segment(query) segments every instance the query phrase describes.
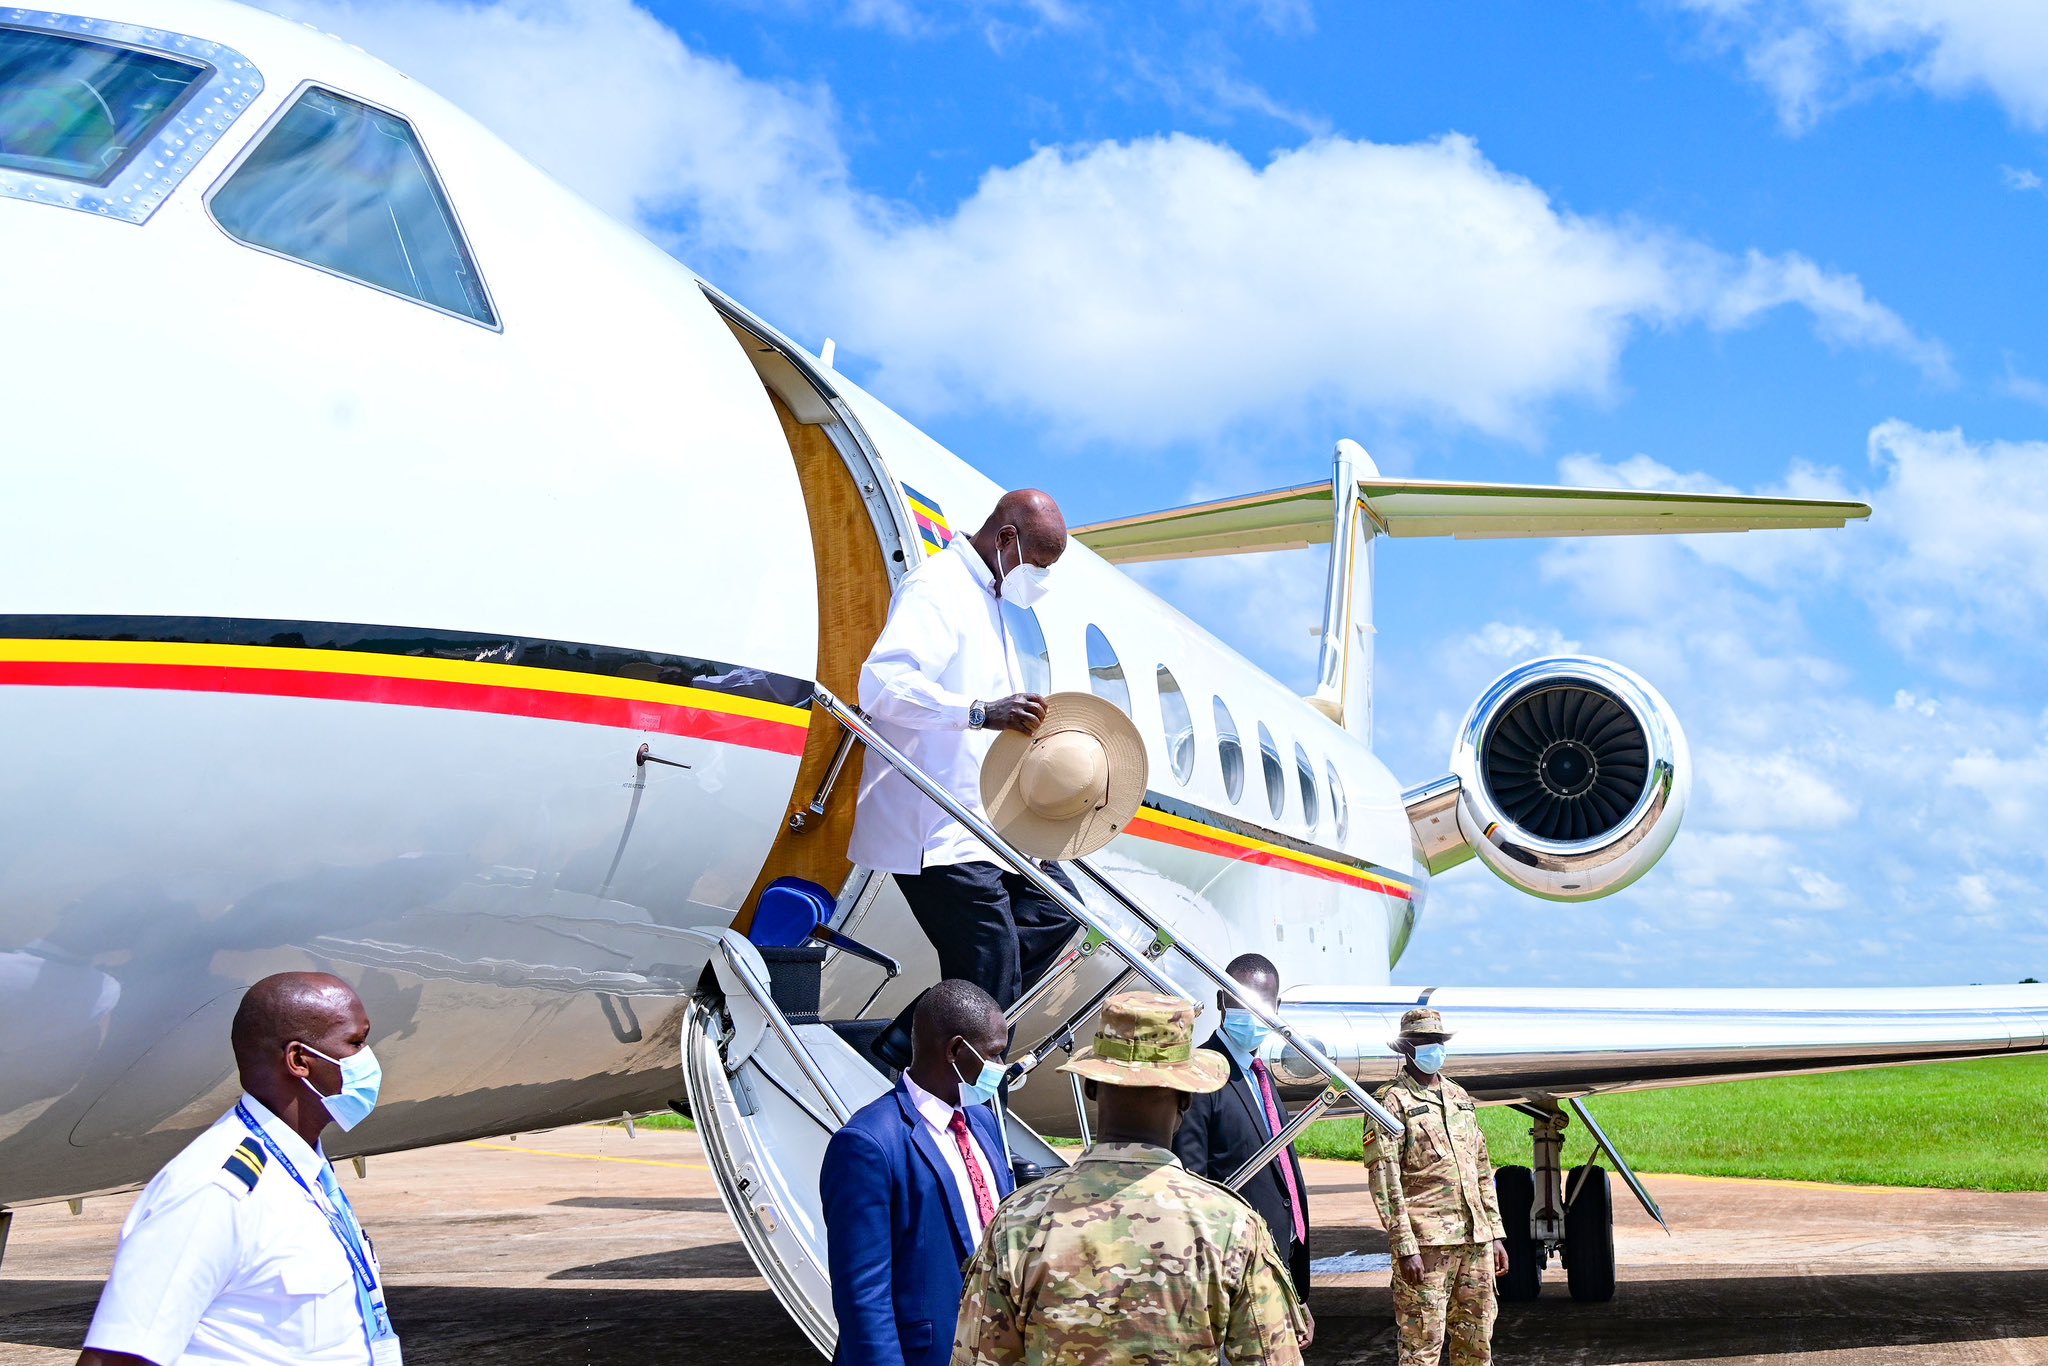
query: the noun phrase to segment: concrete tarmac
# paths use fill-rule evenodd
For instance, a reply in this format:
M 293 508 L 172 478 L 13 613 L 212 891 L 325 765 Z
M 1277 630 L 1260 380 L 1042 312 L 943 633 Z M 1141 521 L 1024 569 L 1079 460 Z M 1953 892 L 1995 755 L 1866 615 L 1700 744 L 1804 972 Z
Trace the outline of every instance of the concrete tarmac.
M 385 1261 L 392 1309 L 411 1365 L 542 1366 L 658 1360 L 774 1366 L 815 1366 L 819 1360 L 759 1278 L 720 1205 L 695 1134 L 586 1126 L 373 1159 L 362 1181 L 344 1164 L 343 1178 Z M 1502 1306 L 1494 1358 L 1507 1365 L 1614 1366 L 1635 1362 L 1834 1366 L 1906 1363 L 2048 1363 L 2048 1196 L 1844 1187 L 1655 1176 L 1645 1179 L 1675 1229 L 1668 1239 L 1616 1183 L 1619 1292 L 1610 1305 L 1573 1304 L 1555 1267 L 1538 1302 Z M 46 1366 L 75 1359 L 131 1197 L 91 1200 L 76 1218 L 62 1204 L 19 1210 L 0 1274 L 0 1363 Z M 1308 1359 L 1319 1364 L 1395 1362 L 1386 1271 L 1323 1276 L 1312 1297 L 1319 1333 Z M 1386 1247 L 1359 1167 L 1309 1162 L 1316 1257 L 1383 1257 Z

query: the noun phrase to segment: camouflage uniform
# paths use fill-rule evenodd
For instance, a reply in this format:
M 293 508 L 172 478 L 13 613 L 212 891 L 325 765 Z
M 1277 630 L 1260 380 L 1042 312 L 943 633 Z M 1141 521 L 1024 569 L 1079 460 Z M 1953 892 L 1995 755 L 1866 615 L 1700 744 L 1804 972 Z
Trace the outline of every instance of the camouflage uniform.
M 1220 1350 L 1234 1366 L 1298 1364 L 1311 1324 L 1261 1217 L 1233 1193 L 1185 1170 L 1170 1151 L 1141 1144 L 1098 1144 L 1069 1169 L 1017 1192 L 1000 1208 L 968 1270 L 951 1366 L 1082 1366 L 1085 1362 L 1159 1366 L 1217 1362 Z
M 1504 1237 L 1486 1141 L 1476 1119 L 1476 1103 L 1459 1084 L 1440 1076 L 1434 1086 L 1418 1081 L 1404 1068 L 1399 1077 L 1376 1092 L 1376 1098 L 1407 1126 L 1402 1139 L 1390 1141 L 1368 1122 L 1364 1150 L 1374 1199 L 1389 1235 L 1394 1309 L 1400 1329 L 1400 1366 L 1437 1366 L 1448 1327 L 1452 1366 L 1487 1366 L 1496 1307 L 1491 1243 Z M 1399 1261 L 1419 1254 L 1425 1267 L 1421 1283 L 1411 1283 L 1400 1273 Z
M 1096 1144 L 1072 1167 L 1016 1192 L 999 1208 L 968 1268 L 951 1366 L 1107 1366 L 1214 1366 L 1223 1352 L 1234 1366 L 1295 1366 L 1313 1327 L 1262 1217 L 1234 1193 L 1186 1170 L 1170 1150 L 1141 1143 Z M 1106 1001 L 1095 1041 L 1059 1069 L 1107 1086 L 1159 1087 L 1206 1094 L 1228 1083 L 1228 1064 L 1220 1053 L 1192 1048 L 1193 1005 L 1172 997 L 1130 992 Z

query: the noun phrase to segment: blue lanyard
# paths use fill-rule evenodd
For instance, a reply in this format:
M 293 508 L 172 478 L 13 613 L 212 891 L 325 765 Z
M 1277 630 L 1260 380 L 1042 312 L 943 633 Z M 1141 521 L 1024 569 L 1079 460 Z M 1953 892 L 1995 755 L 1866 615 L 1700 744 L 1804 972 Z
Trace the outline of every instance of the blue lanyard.
M 316 1194 L 288 1157 L 273 1141 L 242 1103 L 238 1102 L 235 1108 L 237 1114 L 253 1134 L 308 1196 L 323 1215 L 343 1248 L 359 1286 L 366 1296 L 374 1296 L 377 1286 L 376 1277 L 355 1227 L 352 1208 L 348 1207 L 345 1195 L 340 1196 L 347 1215 L 337 1213 L 323 1197 Z

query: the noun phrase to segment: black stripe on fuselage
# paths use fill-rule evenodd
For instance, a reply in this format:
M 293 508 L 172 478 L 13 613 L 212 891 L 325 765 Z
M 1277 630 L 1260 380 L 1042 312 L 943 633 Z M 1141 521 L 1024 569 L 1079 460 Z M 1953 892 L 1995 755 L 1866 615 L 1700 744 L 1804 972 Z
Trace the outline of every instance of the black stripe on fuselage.
M 19 639 L 230 645 L 345 652 L 516 665 L 698 688 L 801 708 L 809 706 L 815 685 L 807 680 L 700 658 L 542 639 L 407 627 L 259 619 L 162 616 L 40 615 L 0 614 L 0 638 Z

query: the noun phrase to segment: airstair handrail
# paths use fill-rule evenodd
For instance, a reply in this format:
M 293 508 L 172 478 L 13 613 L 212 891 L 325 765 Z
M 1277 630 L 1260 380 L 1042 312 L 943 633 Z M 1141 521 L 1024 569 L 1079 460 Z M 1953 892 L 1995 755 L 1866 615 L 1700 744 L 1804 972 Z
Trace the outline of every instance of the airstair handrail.
M 1096 885 L 1156 935 L 1165 937 L 1188 963 L 1220 990 L 1228 993 L 1327 1078 L 1331 1087 L 1366 1113 L 1391 1138 L 1400 1138 L 1404 1124 L 1355 1082 L 1306 1035 L 1291 1026 L 1277 1010 L 1241 993 L 1238 984 L 1202 953 L 1177 936 L 1142 905 L 1084 858 L 1070 861 Z
M 813 702 L 895 768 L 1010 867 L 1033 884 L 1124 960 L 1129 969 L 1158 991 L 1201 1005 L 1183 988 L 1159 971 L 1148 957 L 1126 946 L 1082 901 L 1053 878 L 877 732 L 866 717 L 820 685 Z M 1331 1085 L 1317 1104 L 1324 1109 L 1341 1096 L 1351 1100 L 1391 1137 L 1400 1137 L 1405 1126 L 1324 1054 L 1273 1011 L 1240 997 L 1243 1004 L 1325 1075 Z M 1178 938 L 1118 886 L 1084 860 L 1074 860 L 1087 877 L 1160 939 L 1172 944 L 1195 970 L 1219 990 L 1236 994 L 1238 985 L 1203 955 Z
M 998 857 L 1126 959 L 1131 968 L 1158 992 L 1192 1001 L 1187 992 L 1150 963 L 1130 953 L 1103 922 L 1079 898 L 1046 873 L 1038 863 L 1008 843 L 998 833 L 879 734 L 867 718 L 820 685 L 814 695 L 814 703 L 869 746 L 976 837 Z

